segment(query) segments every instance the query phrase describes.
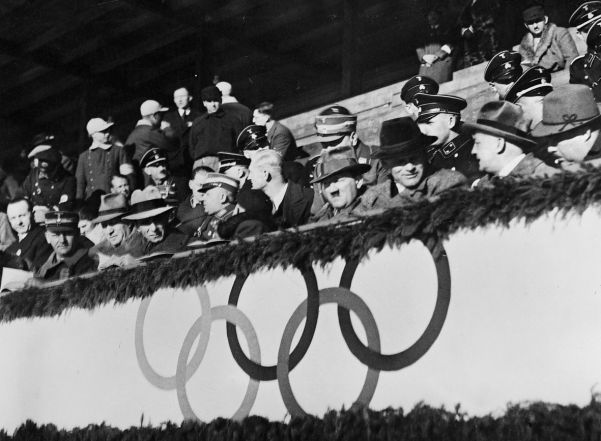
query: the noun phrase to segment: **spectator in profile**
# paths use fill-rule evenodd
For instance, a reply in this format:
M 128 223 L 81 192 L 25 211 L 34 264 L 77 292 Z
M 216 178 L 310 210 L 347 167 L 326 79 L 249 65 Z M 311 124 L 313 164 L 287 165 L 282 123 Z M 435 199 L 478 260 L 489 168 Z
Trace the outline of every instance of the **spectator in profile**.
M 94 221 L 98 214 L 98 207 L 101 195 L 100 193 L 95 193 L 92 197 L 84 202 L 77 211 L 79 219 L 78 226 L 81 237 L 84 237 L 91 241 L 93 244 L 97 244 L 104 239 L 104 235 L 102 227 Z
M 532 130 L 531 135 L 536 138 L 545 138 L 551 148 L 555 149 L 564 160 L 561 164 L 564 169 L 569 170 L 579 169 L 584 163 L 596 167 L 601 166 L 601 116 L 592 92 L 587 86 L 582 85 L 568 84 L 557 88 L 543 98 L 543 117 L 541 122 Z
M 48 211 L 45 217 L 45 237 L 53 250 L 48 258 L 33 275 L 39 281 L 46 281 L 61 280 L 97 270 L 98 262 L 88 255 L 91 243 L 79 236 L 77 213 L 65 211 Z
M 601 18 L 591 26 L 586 38 L 588 50 L 585 55 L 575 58 L 570 65 L 570 83 L 575 84 L 584 84 L 591 88 L 597 102 L 601 102 Z
M 361 209 L 365 211 L 376 209 L 385 209 L 409 204 L 427 199 L 431 199 L 452 188 L 458 188 L 466 185 L 466 179 L 464 175 L 456 171 L 448 169 L 435 170 L 429 163 L 426 156 L 425 149 L 434 139 L 422 134 L 414 122 L 408 117 L 402 117 L 383 122 L 380 135 L 381 146 L 379 151 L 376 155 L 382 162 L 384 167 L 390 171 L 390 176 L 388 181 L 369 188 L 362 197 Z
M 400 96 L 405 105 L 405 109 L 408 114 L 414 121 L 418 118 L 419 110 L 414 100 L 416 93 L 437 94 L 439 90 L 439 84 L 434 80 L 426 76 L 418 75 L 409 79 L 402 87 Z
M 480 169 L 489 175 L 501 178 L 510 177 L 515 178 L 546 177 L 556 174 L 558 170 L 548 166 L 541 160 L 533 156 L 532 152 L 537 148 L 537 142 L 526 134 L 527 122 L 520 107 L 507 101 L 497 101 L 486 103 L 478 113 L 477 123 L 466 123 L 466 129 L 472 132 L 475 142 L 472 150 L 474 155 L 478 158 Z M 482 185 L 483 179 L 476 185 Z
M 77 187 L 76 198 L 80 200 L 87 199 L 94 191 L 99 190 L 109 192 L 111 184 L 111 177 L 117 173 L 128 177 L 134 182 L 134 171 L 133 166 L 123 147 L 110 141 L 110 130 L 114 123 L 105 121 L 101 118 L 91 118 L 87 124 L 86 129 L 92 141 L 90 147 L 79 155 L 76 172 Z
M 140 233 L 132 227 L 133 226 L 122 219 L 128 213 L 129 207 L 127 200 L 123 194 L 111 194 L 103 195 L 101 201 L 98 213 L 98 217 L 94 219 L 94 223 L 101 226 L 105 238 L 90 249 L 90 255 L 95 256 L 99 262 L 98 269 L 100 270 L 114 266 L 125 266 L 135 263 L 135 258 L 139 257 L 143 254 L 143 250 L 145 243 Z
M 523 118 L 526 123 L 526 132 L 528 132 L 542 120 L 543 110 L 543 98 L 554 89 L 551 83 L 551 74 L 545 69 L 539 66 L 536 66 L 529 69 L 518 78 L 507 92 L 505 100 L 511 103 L 517 104 L 523 110 Z
M 203 199 L 204 209 L 207 215 L 200 226 L 193 235 L 204 241 L 219 239 L 218 231 L 218 227 L 220 223 L 232 217 L 235 213 L 236 199 L 239 188 L 238 181 L 225 175 L 218 173 L 209 173 L 206 178 L 202 186 L 201 191 L 205 193 Z
M 203 185 L 212 170 L 204 167 L 198 167 L 193 170 L 191 178 L 189 182 L 190 195 L 187 197 L 178 205 L 176 215 L 179 222 L 176 229 L 187 235 L 192 236 L 202 224 L 207 215 L 203 203 L 205 194 L 202 190 Z
M 572 14 L 569 20 L 569 27 L 575 28 L 577 37 L 582 40 L 586 40 L 589 31 L 593 24 L 601 18 L 601 1 L 586 1 L 577 7 Z
M 512 87 L 515 82 L 523 73 L 523 68 L 521 63 L 522 59 L 521 55 L 517 52 L 504 50 L 494 55 L 492 59 L 488 63 L 484 75 L 485 82 L 488 82 L 492 90 L 497 93 L 500 100 L 505 99 L 508 90 Z
M 194 120 L 202 114 L 191 105 L 193 98 L 186 87 L 180 87 L 173 92 L 173 100 L 176 106 L 176 110 L 165 112 L 163 119 L 170 126 L 164 128 L 164 133 L 171 141 L 172 147 L 168 154 L 168 161 L 174 175 L 189 178 L 191 159 L 189 155 L 189 132 Z
M 292 133 L 288 128 L 273 118 L 274 107 L 273 103 L 267 102 L 261 102 L 253 113 L 253 123 L 260 126 L 265 126 L 267 139 L 271 148 L 280 154 L 284 161 L 291 161 L 295 159 L 297 154 L 297 147 L 296 142 Z
M 136 190 L 132 193 L 130 214 L 121 218 L 125 221 L 135 221 L 136 228 L 143 238 L 143 244 L 142 251 L 143 255 L 148 255 L 156 253 L 174 253 L 185 249 L 189 236 L 175 230 L 170 225 L 170 215 L 174 208 L 166 203 L 158 189 L 152 186 L 148 186 L 143 190 Z
M 357 210 L 361 202 L 360 197 L 363 189 L 362 174 L 369 170 L 370 165 L 358 163 L 354 158 L 346 158 L 326 157 L 323 162 L 321 175 L 313 180 L 313 184 L 320 182 L 325 203 L 321 209 L 313 216 L 312 221 L 315 222 L 329 220 L 333 219 L 340 220 L 347 218 Z
M 111 177 L 111 182 L 110 193 L 116 194 L 117 193 L 123 194 L 128 201 L 131 194 L 131 188 L 130 184 L 128 180 L 124 175 L 116 174 Z
M 239 184 L 239 188 L 241 189 L 245 187 L 251 188 L 250 184 L 248 180 L 250 159 L 241 154 L 222 152 L 219 156 L 220 161 L 219 172 L 237 180 Z
M 519 52 L 522 57 L 522 63 L 529 67 L 538 65 L 552 72 L 563 69 L 569 66 L 572 60 L 578 56 L 576 46 L 569 32 L 566 28 L 558 27 L 554 23 L 550 23 L 543 6 L 537 3 L 531 3 L 524 9 L 522 14 L 525 26 L 529 32 L 523 38 L 519 47 Z
M 479 64 L 491 59 L 494 54 L 498 52 L 499 46 L 497 32 L 495 25 L 495 19 L 498 15 L 500 8 L 499 0 L 467 0 L 466 4 L 459 18 L 460 35 L 463 42 L 463 61 L 464 67 L 467 67 Z
M 250 237 L 276 230 L 276 227 L 272 217 L 272 203 L 268 196 L 260 190 L 247 189 L 239 192 L 237 198 L 237 204 L 235 208 L 233 216 L 219 223 L 217 230 L 218 234 L 222 239 L 229 240 Z
M 17 241 L 13 242 L 5 251 L 9 258 L 9 264 L 5 265 L 10 267 L 29 271 L 33 271 L 41 266 L 47 259 L 52 251 L 52 249 L 46 240 L 43 227 L 39 226 L 33 222 L 33 215 L 30 202 L 24 198 L 20 198 L 10 202 L 7 207 L 7 216 L 10 224 L 17 237 Z
M 422 45 L 416 49 L 419 62 L 420 62 L 419 75 L 431 78 L 440 83 L 446 82 L 452 80 L 453 66 L 453 59 L 452 54 L 454 45 L 453 42 L 457 39 L 448 25 L 442 21 L 440 12 L 436 9 L 432 9 L 427 14 L 427 28 L 424 34 Z
M 245 127 L 246 127 L 252 123 L 252 111 L 246 106 L 238 101 L 232 94 L 232 85 L 222 80 L 215 85 L 220 91 L 222 95 L 222 107 L 225 112 L 234 116 L 239 123 L 236 128 L 236 132 L 239 133 Z
M 417 121 L 420 131 L 425 135 L 433 138 L 432 144 L 426 147 L 427 160 L 434 169 L 447 169 L 461 172 L 471 181 L 480 176 L 478 161 L 471 153 L 473 142 L 471 135 L 463 130 L 460 112 L 467 106 L 467 102 L 459 97 L 447 95 L 429 95 L 419 93 L 415 98 L 420 110 Z
M 45 213 L 61 204 L 74 204 L 76 193 L 76 181 L 74 177 L 67 174 L 61 165 L 61 157 L 59 152 L 54 147 L 36 152 L 34 158 L 34 167 L 26 178 L 23 184 L 24 193 L 31 203 L 35 222 L 39 224 L 44 224 Z
M 208 86 L 201 90 L 201 97 L 203 104 L 206 109 L 206 113 L 194 121 L 190 130 L 189 139 L 190 157 L 195 160 L 208 154 L 215 154 L 220 151 L 233 152 L 236 150 L 236 139 L 238 135 L 239 120 L 230 113 L 226 113 L 222 107 L 222 100 L 221 91 L 215 86 Z
M 314 194 L 312 189 L 305 188 L 294 182 L 286 181 L 282 173 L 282 156 L 274 150 L 262 150 L 253 155 L 249 168 L 249 177 L 253 189 L 262 190 L 271 200 L 274 207 L 273 214 L 277 225 L 284 228 L 299 226 L 306 223 L 310 216 Z
M 246 127 L 240 132 L 237 138 L 236 143 L 238 151 L 242 153 L 245 157 L 250 158 L 256 151 L 269 149 L 271 146 L 267 137 L 267 131 L 266 126 L 253 124 Z
M 125 145 L 135 165 L 139 165 L 139 162 L 144 153 L 153 148 L 163 149 L 167 151 L 170 150 L 170 142 L 163 132 L 162 127 L 163 115 L 169 110 L 154 100 L 146 100 L 141 104 L 140 109 L 141 118 L 137 123 L 135 128 L 129 135 L 125 143 Z

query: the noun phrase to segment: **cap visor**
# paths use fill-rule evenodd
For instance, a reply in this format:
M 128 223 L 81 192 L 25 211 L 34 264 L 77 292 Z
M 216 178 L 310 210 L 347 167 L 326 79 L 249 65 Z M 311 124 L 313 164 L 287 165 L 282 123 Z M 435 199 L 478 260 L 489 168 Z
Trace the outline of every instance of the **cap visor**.
M 503 138 L 511 142 L 519 145 L 523 145 L 533 147 L 537 146 L 539 144 L 535 140 L 524 137 L 486 125 L 474 123 L 464 123 L 463 127 L 468 131 L 472 133 L 475 132 L 480 132 Z
M 439 114 L 440 113 L 435 113 L 433 114 L 429 114 L 419 115 L 416 121 L 416 123 L 421 123 L 429 121 L 431 119 Z
M 150 218 L 164 213 L 175 208 L 171 206 L 163 206 L 165 207 L 160 207 L 149 210 L 144 211 L 126 216 L 123 217 L 123 220 L 138 220 Z
M 363 174 L 370 170 L 371 166 L 367 164 L 356 164 L 354 165 L 348 166 L 330 173 L 326 175 L 321 176 L 312 180 L 310 183 L 317 183 L 325 180 L 331 177 L 339 175 L 345 173 L 350 173 L 357 174 L 358 176 Z
M 114 213 L 103 215 L 101 215 L 94 219 L 92 222 L 97 224 L 103 222 L 104 222 L 118 218 L 123 216 L 127 213 L 125 212 L 121 213 Z
M 52 232 L 63 232 L 68 233 L 66 232 L 71 232 L 75 234 L 79 232 L 78 228 L 73 226 L 46 226 L 46 230 Z
M 318 134 L 317 138 L 318 142 L 328 142 L 341 139 L 342 141 L 342 137 L 343 139 L 345 135 L 327 135 L 323 136 Z

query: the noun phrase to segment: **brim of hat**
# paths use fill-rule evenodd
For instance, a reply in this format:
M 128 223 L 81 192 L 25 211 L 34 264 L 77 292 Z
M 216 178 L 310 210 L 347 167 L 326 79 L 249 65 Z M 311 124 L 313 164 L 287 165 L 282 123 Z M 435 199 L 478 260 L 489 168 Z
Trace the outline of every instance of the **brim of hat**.
M 28 154 L 27 157 L 30 159 L 34 158 L 36 155 L 44 151 L 48 150 L 52 148 L 52 146 L 48 144 L 40 144 L 32 149 Z
M 320 142 L 328 142 L 340 139 L 341 140 L 347 135 L 342 135 L 338 134 L 334 135 L 319 135 L 318 133 L 317 138 L 317 140 Z
M 416 118 L 416 123 L 421 123 L 426 122 L 433 118 L 441 113 L 446 113 L 444 112 L 438 112 L 440 113 L 427 114 L 423 115 L 419 115 L 417 119 Z
M 127 213 L 125 212 L 121 213 L 112 213 L 104 215 L 100 215 L 92 221 L 92 222 L 97 224 L 118 218 L 123 216 Z
M 576 126 L 570 123 L 570 128 L 567 130 L 558 130 L 565 125 L 562 124 L 545 125 L 542 121 L 537 125 L 534 128 L 530 133 L 530 135 L 536 138 L 551 136 L 556 135 L 561 135 L 572 132 L 573 130 L 599 122 L 601 119 L 601 115 L 598 115 L 590 119 L 582 122 Z
M 371 166 L 367 164 L 354 164 L 332 172 L 314 179 L 309 183 L 316 183 L 321 182 L 331 177 L 336 176 L 340 174 L 347 173 L 351 173 L 361 175 L 365 173 L 371 169 Z
M 46 231 L 57 232 L 71 232 L 76 233 L 78 232 L 78 228 L 74 226 L 47 226 L 45 227 Z
M 139 220 L 154 217 L 164 213 L 173 209 L 173 206 L 166 206 L 162 207 L 158 207 L 153 209 L 147 210 L 129 215 L 122 218 L 124 220 Z
M 502 130 L 497 128 L 482 124 L 474 123 L 464 123 L 463 127 L 464 127 L 466 131 L 473 133 L 474 132 L 480 132 L 503 138 L 513 143 L 520 145 L 524 145 L 534 147 L 538 145 L 538 144 L 535 140 L 525 137 L 520 136 L 513 133 Z
M 93 132 L 90 132 L 89 135 L 93 135 L 92 134 L 105 131 L 114 125 L 114 123 L 113 122 L 109 122 L 111 123 L 107 123 L 103 128 L 98 129 Z
M 425 148 L 435 142 L 437 138 L 436 137 L 428 136 L 422 134 L 421 137 L 396 144 L 384 145 L 380 146 L 380 149 L 373 156 L 373 158 L 383 161 L 389 161 L 401 158 L 405 158 L 413 156 L 417 153 L 425 153 Z M 414 148 L 410 149 L 403 149 L 409 145 L 414 145 Z M 388 149 L 387 151 L 382 150 L 383 148 Z

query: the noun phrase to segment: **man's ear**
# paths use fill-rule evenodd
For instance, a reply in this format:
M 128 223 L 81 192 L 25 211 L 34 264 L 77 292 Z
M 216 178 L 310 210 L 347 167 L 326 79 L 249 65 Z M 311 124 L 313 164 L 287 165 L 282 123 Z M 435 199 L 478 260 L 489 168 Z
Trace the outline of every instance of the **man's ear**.
M 497 140 L 496 153 L 499 155 L 504 153 L 505 149 L 506 143 L 505 139 L 501 138 L 498 138 Z
M 350 134 L 350 142 L 351 146 L 355 147 L 357 145 L 358 141 L 358 135 L 356 131 L 355 131 Z
M 545 15 L 544 23 L 547 24 L 548 24 L 549 18 L 549 17 Z
M 150 172 L 148 171 L 148 167 L 144 167 L 143 170 L 144 174 L 149 175 L 150 175 Z

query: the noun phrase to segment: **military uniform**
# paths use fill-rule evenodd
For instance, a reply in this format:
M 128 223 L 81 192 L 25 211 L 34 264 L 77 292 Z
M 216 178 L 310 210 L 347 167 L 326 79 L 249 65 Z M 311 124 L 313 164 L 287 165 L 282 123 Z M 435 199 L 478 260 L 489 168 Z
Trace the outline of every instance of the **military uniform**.
M 33 206 L 39 206 L 54 207 L 61 203 L 74 202 L 76 194 L 76 181 L 74 177 L 69 175 L 61 168 L 57 172 L 55 176 L 51 178 L 40 178 L 36 169 L 32 170 L 23 183 L 23 189 L 26 196 L 30 201 Z
M 216 214 L 207 216 L 205 218 L 194 234 L 195 237 L 201 240 L 206 241 L 217 239 L 220 239 L 218 232 L 218 227 L 220 223 L 232 217 L 234 214 L 235 204 L 229 204 Z
M 596 101 L 601 102 L 601 55 L 598 53 L 601 48 L 601 24 L 598 20 L 591 27 L 587 35 L 587 39 L 588 51 L 585 55 L 575 58 L 570 65 L 570 83 L 575 84 L 583 84 L 589 86 L 593 92 Z

